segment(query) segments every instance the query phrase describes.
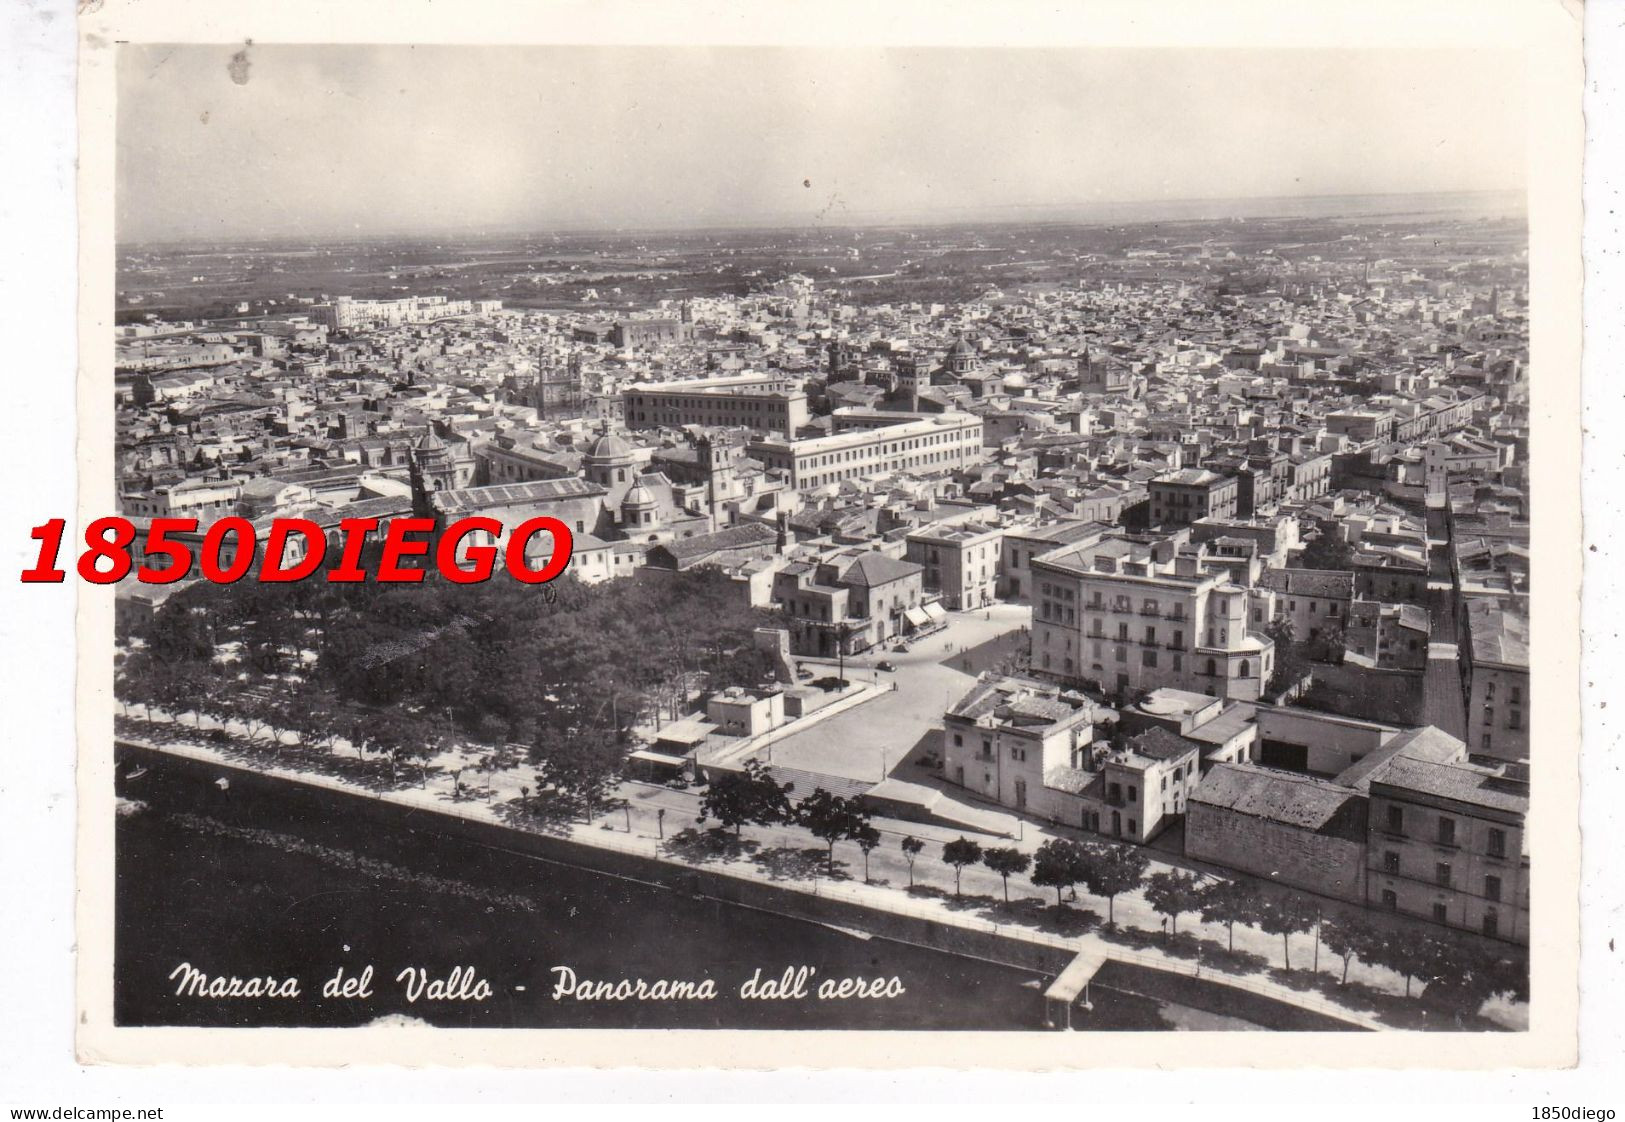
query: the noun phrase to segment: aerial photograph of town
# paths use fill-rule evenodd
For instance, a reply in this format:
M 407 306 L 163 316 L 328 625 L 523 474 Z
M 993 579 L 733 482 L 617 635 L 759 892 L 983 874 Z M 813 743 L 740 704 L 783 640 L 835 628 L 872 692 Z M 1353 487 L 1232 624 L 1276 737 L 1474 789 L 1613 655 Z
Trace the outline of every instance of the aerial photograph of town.
M 420 580 L 126 581 L 117 586 L 115 1019 L 124 1026 L 1123 1031 L 1517 1032 L 1530 1026 L 1529 228 L 1518 183 L 1481 174 L 1507 106 L 1474 86 L 1484 61 L 1430 59 L 1439 92 L 1361 107 L 1412 61 L 1326 54 L 1314 71 L 1348 121 L 1285 122 L 1319 102 L 1198 109 L 1263 66 L 1287 86 L 1298 60 L 1129 58 L 1158 95 L 1123 94 L 1114 60 L 968 59 L 952 52 L 814 62 L 747 49 L 621 62 L 611 50 L 524 51 L 126 46 L 120 60 L 120 202 L 112 335 L 118 508 L 152 560 L 174 546 L 153 521 L 244 519 L 262 555 L 275 520 L 306 519 L 326 538 L 321 571 L 379 555 L 395 521 L 433 524 Z M 538 516 L 569 529 L 569 567 L 547 584 L 447 580 L 435 551 L 466 560 Z M 1118 94 L 1080 110 L 1068 84 L 1109 80 Z M 592 110 L 568 90 L 627 74 Z M 511 105 L 483 102 L 470 73 L 488 71 Z M 429 142 L 450 119 L 490 142 Z

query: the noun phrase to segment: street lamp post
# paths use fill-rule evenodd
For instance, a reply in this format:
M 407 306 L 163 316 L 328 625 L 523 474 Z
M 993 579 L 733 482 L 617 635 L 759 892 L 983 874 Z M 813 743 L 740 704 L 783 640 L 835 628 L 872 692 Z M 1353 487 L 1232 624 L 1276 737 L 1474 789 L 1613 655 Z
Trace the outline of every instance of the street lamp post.
M 659 808 L 657 811 L 657 826 L 659 838 L 663 840 L 663 823 L 666 812 L 665 808 Z

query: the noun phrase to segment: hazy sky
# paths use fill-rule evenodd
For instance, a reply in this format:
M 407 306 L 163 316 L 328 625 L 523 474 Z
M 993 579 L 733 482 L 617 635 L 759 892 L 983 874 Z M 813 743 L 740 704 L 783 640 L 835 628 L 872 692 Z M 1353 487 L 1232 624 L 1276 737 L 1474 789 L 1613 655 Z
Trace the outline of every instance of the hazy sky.
M 120 240 L 476 230 L 976 219 L 1107 201 L 1523 188 L 1525 129 L 1521 58 L 1489 51 L 897 50 L 252 46 L 233 80 L 233 47 L 124 46 L 119 57 L 118 214 Z

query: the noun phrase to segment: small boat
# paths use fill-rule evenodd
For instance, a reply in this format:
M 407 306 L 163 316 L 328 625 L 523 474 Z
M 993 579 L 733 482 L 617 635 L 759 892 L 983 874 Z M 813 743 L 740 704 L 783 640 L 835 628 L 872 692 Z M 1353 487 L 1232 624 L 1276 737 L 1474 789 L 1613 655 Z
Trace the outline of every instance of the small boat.
M 126 780 L 136 780 L 147 774 L 149 769 L 145 766 L 139 765 L 125 774 Z

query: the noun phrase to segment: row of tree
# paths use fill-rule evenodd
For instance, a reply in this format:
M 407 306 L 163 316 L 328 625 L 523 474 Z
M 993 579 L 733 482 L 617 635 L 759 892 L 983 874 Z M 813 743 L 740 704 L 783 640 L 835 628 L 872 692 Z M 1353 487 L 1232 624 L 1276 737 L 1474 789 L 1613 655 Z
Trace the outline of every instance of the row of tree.
M 827 870 L 833 873 L 835 844 L 849 840 L 855 842 L 863 853 L 865 881 L 868 877 L 868 855 L 880 844 L 881 836 L 860 800 L 836 795 L 820 787 L 796 803 L 792 803 L 793 783 L 778 783 L 760 761 L 752 759 L 740 771 L 719 773 L 711 781 L 700 805 L 699 823 L 714 819 L 738 835 L 745 824 L 769 825 L 782 823 L 802 826 L 827 845 Z
M 1328 918 L 1314 899 L 1291 892 L 1267 892 L 1249 882 L 1165 870 L 1147 875 L 1150 859 L 1138 848 L 1062 838 L 1047 839 L 1033 855 L 1011 846 L 987 847 L 962 836 L 942 845 L 941 860 L 955 871 L 955 896 L 961 895 L 963 869 L 980 863 L 1001 877 L 1007 905 L 1010 877 L 1026 875 L 1035 887 L 1055 890 L 1057 907 L 1065 907 L 1064 892 L 1080 887 L 1108 903 L 1107 924 L 1115 925 L 1115 898 L 1142 888 L 1148 905 L 1167 920 L 1165 936 L 1177 935 L 1179 919 L 1187 914 L 1226 928 L 1229 951 L 1233 952 L 1236 925 L 1251 926 L 1282 938 L 1283 968 L 1292 970 L 1291 936 L 1314 933 L 1317 970 L 1320 945 L 1342 960 L 1341 985 L 1354 959 L 1403 975 L 1408 997 L 1414 980 L 1429 986 L 1443 982 L 1468 990 L 1469 1006 L 1500 992 L 1526 999 L 1527 974 L 1517 956 L 1435 935 L 1402 930 L 1349 913 Z M 869 855 L 882 839 L 857 800 L 842 798 L 819 788 L 797 806 L 790 801 L 793 785 L 776 783 L 761 764 L 752 760 L 743 771 L 715 778 L 702 804 L 700 821 L 713 818 L 738 832 L 743 824 L 801 824 L 827 843 L 831 870 L 836 842 L 854 840 L 864 853 L 866 881 Z M 912 888 L 916 860 L 927 847 L 911 835 L 900 840 Z

